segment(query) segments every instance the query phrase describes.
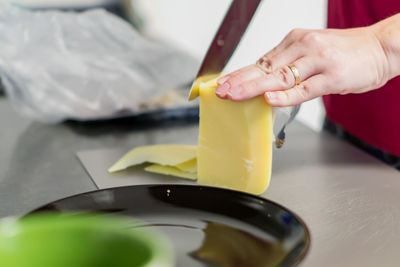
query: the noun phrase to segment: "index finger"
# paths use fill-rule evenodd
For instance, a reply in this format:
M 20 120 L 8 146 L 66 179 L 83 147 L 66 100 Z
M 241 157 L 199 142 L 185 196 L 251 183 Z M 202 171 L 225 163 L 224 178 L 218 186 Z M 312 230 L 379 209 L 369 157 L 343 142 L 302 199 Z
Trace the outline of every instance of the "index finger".
M 263 67 L 263 72 L 272 72 L 274 68 L 281 67 L 276 64 L 271 64 L 271 59 L 280 54 L 295 42 L 298 37 L 305 32 L 305 30 L 299 29 L 295 29 L 285 36 L 285 37 L 279 44 L 269 51 L 256 62 Z M 245 67 L 230 73 L 218 79 L 217 84 L 222 85 L 226 81 L 234 76 L 250 69 L 254 66 L 251 65 L 246 67 Z
M 217 96 L 224 99 L 229 99 L 235 101 L 243 101 L 265 93 L 267 90 L 271 91 L 288 89 L 293 86 L 295 82 L 294 77 L 290 69 L 286 65 L 270 74 L 265 74 L 263 70 L 262 71 L 258 65 L 251 65 L 243 71 L 243 75 L 239 72 L 222 84 L 217 87 L 216 92 Z
M 235 75 L 217 88 L 215 93 L 221 98 L 226 98 L 235 101 L 243 101 L 265 93 L 267 91 L 279 91 L 291 89 L 295 84 L 295 77 L 293 71 L 286 65 L 285 65 L 271 73 L 267 74 L 261 70 L 261 68 L 256 65 L 252 65 L 243 70 L 243 74 L 239 73 Z M 313 76 L 322 72 L 324 67 L 324 63 L 316 57 L 303 57 L 293 62 L 300 75 L 300 79 L 304 81 Z

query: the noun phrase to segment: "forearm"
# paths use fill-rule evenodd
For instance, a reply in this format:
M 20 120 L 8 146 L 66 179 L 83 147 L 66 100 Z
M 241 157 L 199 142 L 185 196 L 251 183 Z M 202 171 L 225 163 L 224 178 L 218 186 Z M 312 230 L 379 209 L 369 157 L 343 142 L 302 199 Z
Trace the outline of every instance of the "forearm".
M 388 75 L 388 79 L 395 77 L 400 75 L 400 13 L 379 22 L 371 26 L 372 31 L 378 39 L 385 54 L 387 63 Z

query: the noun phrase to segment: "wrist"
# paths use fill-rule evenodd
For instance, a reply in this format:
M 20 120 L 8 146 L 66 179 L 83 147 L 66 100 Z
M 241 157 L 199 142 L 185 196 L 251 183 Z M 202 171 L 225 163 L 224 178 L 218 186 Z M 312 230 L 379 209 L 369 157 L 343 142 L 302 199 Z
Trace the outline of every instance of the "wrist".
M 389 79 L 400 75 L 400 13 L 391 17 L 381 21 L 369 27 L 377 39 L 385 57 L 388 80 Z

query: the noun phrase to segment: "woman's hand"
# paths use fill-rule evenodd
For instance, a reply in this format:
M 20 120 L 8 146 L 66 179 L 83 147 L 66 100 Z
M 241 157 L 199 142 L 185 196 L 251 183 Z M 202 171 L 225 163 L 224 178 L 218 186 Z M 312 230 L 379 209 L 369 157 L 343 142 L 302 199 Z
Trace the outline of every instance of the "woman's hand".
M 399 24 L 388 31 L 388 24 L 392 25 L 400 22 L 400 15 L 392 17 L 396 22 L 390 22 L 384 21 L 369 27 L 340 30 L 335 29 L 319 30 L 307 30 L 297 29 L 289 33 L 280 44 L 260 59 L 256 64 L 245 67 L 222 77 L 218 81 L 219 85 L 215 93 L 221 98 L 236 101 L 242 101 L 263 94 L 267 102 L 273 106 L 288 106 L 298 104 L 322 95 L 333 94 L 361 93 L 381 87 L 390 79 L 399 74 L 396 66 L 388 56 L 390 52 L 382 42 L 388 43 L 386 39 L 393 41 L 394 36 L 398 36 L 400 32 Z M 301 80 L 301 84 L 295 85 L 295 77 L 287 64 L 293 64 L 298 70 Z M 400 52 L 400 42 L 398 47 Z

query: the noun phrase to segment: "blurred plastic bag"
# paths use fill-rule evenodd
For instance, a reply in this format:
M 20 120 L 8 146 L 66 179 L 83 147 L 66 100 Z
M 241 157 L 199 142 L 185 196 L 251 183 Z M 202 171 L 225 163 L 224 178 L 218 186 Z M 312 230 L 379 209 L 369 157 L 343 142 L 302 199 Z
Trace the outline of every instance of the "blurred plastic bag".
M 37 120 L 48 123 L 58 122 L 67 119 L 89 120 L 117 116 L 122 113 L 131 113 L 135 114 L 164 107 L 186 105 L 186 99 L 176 93 L 175 89 L 189 84 L 194 78 L 198 65 L 196 60 L 182 52 L 167 45 L 150 41 L 142 37 L 128 24 L 119 18 L 103 10 L 96 10 L 79 13 L 52 11 L 30 11 L 6 4 L 0 6 L 0 74 L 7 96 L 13 104 L 16 110 Z

